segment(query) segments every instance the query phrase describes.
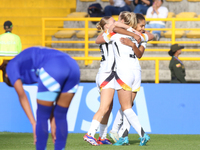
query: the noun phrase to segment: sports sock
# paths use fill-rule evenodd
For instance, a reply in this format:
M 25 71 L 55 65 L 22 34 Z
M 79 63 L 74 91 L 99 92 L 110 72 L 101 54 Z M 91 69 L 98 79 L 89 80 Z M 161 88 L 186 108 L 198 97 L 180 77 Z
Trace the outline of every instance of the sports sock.
M 143 137 L 145 132 L 144 131 L 140 124 L 138 117 L 132 109 L 130 108 L 131 109 L 127 109 L 123 111 L 123 112 L 127 118 L 127 119 L 139 135 L 141 137 Z
M 88 132 L 88 135 L 92 136 L 93 138 L 95 134 L 96 133 L 98 128 L 100 124 L 100 122 L 96 120 L 92 120 L 92 122 L 90 128 Z
M 53 106 L 46 106 L 38 104 L 37 105 L 37 114 L 36 131 L 37 140 L 36 143 L 36 149 L 39 150 L 45 150 L 46 148 L 46 146 L 48 138 L 48 120 L 50 117 Z
M 123 124 L 118 133 L 119 135 L 119 137 L 124 137 L 128 136 L 129 130 L 130 130 L 130 126 L 131 126 L 125 115 L 123 115 Z
M 100 124 L 100 130 L 99 135 L 101 138 L 102 139 L 106 139 L 107 133 L 107 125 L 105 124 Z
M 121 126 L 122 126 L 123 120 L 123 113 L 121 109 L 119 109 L 115 118 L 111 131 L 116 132 L 118 132 Z
M 65 148 L 68 132 L 68 128 L 66 115 L 67 115 L 68 108 L 62 107 L 58 105 L 56 105 L 54 110 L 54 114 L 56 126 L 56 135 L 55 146 L 55 150 L 63 150 Z

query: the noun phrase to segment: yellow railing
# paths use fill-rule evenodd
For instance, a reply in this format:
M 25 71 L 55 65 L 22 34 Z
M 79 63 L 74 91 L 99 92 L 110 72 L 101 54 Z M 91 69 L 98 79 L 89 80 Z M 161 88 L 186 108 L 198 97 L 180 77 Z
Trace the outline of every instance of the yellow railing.
M 89 44 L 93 44 L 96 42 L 94 41 L 89 41 L 88 32 L 90 30 L 96 30 L 96 28 L 89 28 L 89 22 L 92 21 L 98 21 L 102 18 L 43 18 L 42 21 L 42 45 L 44 46 L 48 43 L 82 43 L 85 45 L 84 48 L 61 48 L 57 50 L 68 51 L 84 51 L 85 53 L 85 57 L 88 57 L 88 52 L 91 51 L 99 51 L 99 49 L 97 48 L 89 48 Z M 152 30 L 171 31 L 172 33 L 171 37 L 171 41 L 151 41 L 148 43 L 155 44 L 172 44 L 176 43 L 181 44 L 200 44 L 200 41 L 176 41 L 175 35 L 175 31 L 182 31 L 191 30 L 200 31 L 200 28 L 176 28 L 176 23 L 180 21 L 200 21 L 200 18 L 155 18 L 147 18 L 146 21 L 166 21 L 171 22 L 171 28 L 163 28 L 157 29 L 159 28 L 155 28 L 145 29 L 148 30 Z M 48 30 L 75 30 L 79 31 L 80 30 L 84 30 L 85 32 L 85 36 L 84 40 L 70 41 L 46 41 L 45 38 L 45 32 Z M 45 26 L 45 22 L 47 21 L 81 21 L 85 22 L 85 26 L 82 28 L 50 28 Z M 167 51 L 170 49 L 148 49 L 147 47 L 146 51 Z M 191 52 L 196 51 L 200 51 L 200 49 L 183 49 L 183 51 L 189 51 Z
M 166 60 L 168 61 L 172 58 L 170 57 L 143 57 L 139 60 L 144 61 L 155 61 L 155 83 L 159 83 L 159 61 L 166 61 Z M 101 60 L 101 57 L 72 57 L 76 60 Z M 183 61 L 200 61 L 200 57 L 180 57 L 179 59 Z M 3 61 L 4 60 L 9 60 L 13 58 L 13 57 L 0 56 L 0 65 Z M 2 76 L 2 72 L 1 71 L 0 78 L 0 82 L 4 81 L 3 80 Z

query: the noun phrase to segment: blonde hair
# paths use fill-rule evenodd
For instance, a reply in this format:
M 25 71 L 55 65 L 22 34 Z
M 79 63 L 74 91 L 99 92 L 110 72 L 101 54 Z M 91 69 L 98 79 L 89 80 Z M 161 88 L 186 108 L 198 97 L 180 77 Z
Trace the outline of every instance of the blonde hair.
M 100 20 L 101 21 L 97 23 L 96 26 L 97 30 L 102 31 L 104 30 L 104 26 L 109 23 L 108 22 L 108 20 L 112 17 L 110 16 L 106 16 L 104 17 Z
M 136 14 L 132 12 L 124 11 L 120 13 L 120 19 L 123 20 L 124 20 L 124 24 L 128 25 L 135 29 L 137 27 L 137 23 Z

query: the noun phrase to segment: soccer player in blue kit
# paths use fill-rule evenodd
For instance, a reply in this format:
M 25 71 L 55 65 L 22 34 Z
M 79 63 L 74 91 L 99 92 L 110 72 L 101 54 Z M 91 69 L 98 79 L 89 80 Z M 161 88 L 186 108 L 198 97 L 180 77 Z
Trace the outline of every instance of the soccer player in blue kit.
M 33 129 L 34 142 L 36 143 L 36 150 L 46 150 L 47 141 L 48 137 L 48 120 L 53 113 L 51 124 L 55 127 L 55 132 L 52 133 L 52 137 L 54 142 L 55 150 L 64 150 L 68 133 L 67 121 L 66 117 L 69 105 L 78 87 L 80 79 L 80 70 L 78 65 L 75 60 L 65 53 L 53 49 L 42 47 L 30 47 L 23 51 L 10 61 L 4 61 L 0 68 L 3 72 L 3 79 L 9 86 L 13 86 L 18 94 L 19 100 L 23 109 L 26 114 L 32 125 Z M 35 120 L 27 97 L 23 88 L 23 84 L 32 84 L 36 82 L 38 87 L 37 98 L 37 105 L 36 122 Z

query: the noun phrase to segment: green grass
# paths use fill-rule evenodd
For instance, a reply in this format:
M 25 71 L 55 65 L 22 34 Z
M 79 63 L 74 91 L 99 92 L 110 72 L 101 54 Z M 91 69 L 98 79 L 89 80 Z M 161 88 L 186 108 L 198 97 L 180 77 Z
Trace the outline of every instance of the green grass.
M 150 134 L 151 139 L 147 144 L 146 146 L 138 146 L 139 144 L 138 135 L 134 134 L 130 134 L 129 136 L 130 144 L 129 146 L 114 146 L 110 145 L 92 146 L 83 140 L 83 138 L 84 134 L 69 134 L 68 137 L 66 149 L 69 150 L 122 150 L 153 150 L 199 150 L 200 148 L 200 135 L 162 135 Z M 0 150 L 34 150 L 35 146 L 33 145 L 33 141 L 32 134 L 28 133 L 18 133 L 0 132 Z M 51 140 L 51 136 L 49 136 L 47 148 L 47 150 L 53 150 L 54 148 L 53 144 Z

